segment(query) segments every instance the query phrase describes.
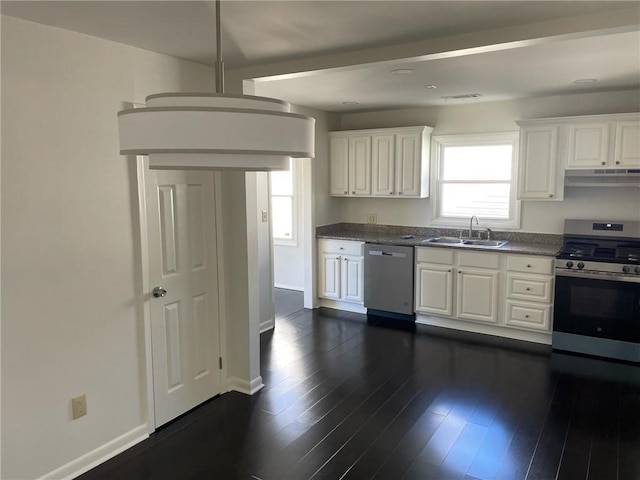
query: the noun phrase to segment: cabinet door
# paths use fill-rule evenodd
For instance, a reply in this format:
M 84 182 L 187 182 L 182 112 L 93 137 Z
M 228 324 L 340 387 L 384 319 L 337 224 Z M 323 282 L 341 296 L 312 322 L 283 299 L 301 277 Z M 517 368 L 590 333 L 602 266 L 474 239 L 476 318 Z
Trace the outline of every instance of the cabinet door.
M 459 318 L 490 323 L 497 323 L 498 318 L 497 311 L 498 285 L 498 276 L 499 272 L 488 270 L 479 270 L 466 269 L 462 270 L 458 270 L 457 279 L 457 315 Z
M 588 168 L 601 167 L 607 165 L 609 153 L 609 134 L 610 130 L 608 122 L 597 123 L 573 124 L 569 126 L 569 141 L 567 166 L 570 168 Z
M 349 256 L 342 256 L 341 281 L 342 286 L 341 293 L 342 300 L 356 302 L 363 302 L 363 292 L 364 294 L 363 281 L 364 276 L 363 267 L 363 257 Z
M 378 134 L 372 136 L 372 194 L 375 196 L 387 196 L 394 195 L 394 188 L 395 182 L 394 178 L 395 168 L 395 136 L 392 134 Z
M 616 134 L 614 160 L 615 167 L 640 167 L 640 121 L 625 121 L 616 123 Z
M 358 135 L 349 137 L 349 190 L 351 195 L 371 195 L 371 135 Z
M 330 194 L 336 196 L 344 196 L 349 194 L 349 186 L 348 177 L 349 173 L 348 152 L 348 137 L 332 137 L 330 140 Z
M 559 126 L 555 125 L 549 126 L 540 126 L 522 127 L 520 131 L 520 157 L 519 180 L 519 198 L 524 199 L 553 200 L 562 200 L 563 189 L 557 185 L 558 139 Z
M 416 311 L 452 317 L 453 315 L 453 266 L 448 266 L 425 264 L 418 264 L 416 268 Z
M 420 197 L 421 193 L 422 175 L 422 134 L 418 132 L 416 133 L 400 133 L 396 135 L 396 187 L 397 194 L 406 197 Z
M 341 256 L 333 254 L 325 254 L 320 255 L 320 269 L 319 289 L 318 296 L 320 297 L 332 299 L 340 299 L 341 291 Z

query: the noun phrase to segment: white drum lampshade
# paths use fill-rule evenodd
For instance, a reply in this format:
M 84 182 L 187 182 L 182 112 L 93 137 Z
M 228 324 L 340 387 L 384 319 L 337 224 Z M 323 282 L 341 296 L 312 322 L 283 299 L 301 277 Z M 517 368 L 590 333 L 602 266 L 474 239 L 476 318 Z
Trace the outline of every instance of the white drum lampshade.
M 121 155 L 149 155 L 149 168 L 166 169 L 230 169 L 254 171 L 288 170 L 290 157 L 314 158 L 315 118 L 291 113 L 288 102 L 262 97 L 242 95 L 190 93 L 162 93 L 147 97 L 146 107 L 124 110 L 118 113 L 120 148 Z

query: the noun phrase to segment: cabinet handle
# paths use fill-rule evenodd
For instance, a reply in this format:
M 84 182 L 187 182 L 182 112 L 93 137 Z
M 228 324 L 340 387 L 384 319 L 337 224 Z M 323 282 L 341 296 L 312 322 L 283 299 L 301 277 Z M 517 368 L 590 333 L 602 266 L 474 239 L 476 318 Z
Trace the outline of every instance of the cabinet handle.
M 346 261 L 349 259 L 345 258 L 342 260 Z
M 533 266 L 531 264 L 527 264 L 527 268 L 531 268 Z
M 404 193 L 401 191 L 397 193 L 400 195 L 401 195 Z
M 448 269 L 447 272 L 450 273 L 452 272 L 452 269 Z
M 344 191 L 344 194 L 348 194 L 348 191 Z
M 344 247 L 339 247 L 339 250 L 344 250 Z
M 393 195 L 393 191 L 389 191 L 391 192 L 388 194 Z
M 336 260 L 340 260 L 340 257 L 336 257 Z
M 528 288 L 527 286 L 526 291 L 530 291 L 531 290 L 529 286 Z
M 529 316 L 528 314 L 527 314 L 525 314 L 525 318 L 527 318 L 528 320 Z
M 553 194 L 549 194 L 549 198 L 552 198 L 554 195 Z
M 604 161 L 601 162 L 602 165 L 606 165 L 606 162 Z
M 355 191 L 351 191 L 353 192 L 351 193 L 355 195 L 356 192 Z
M 620 161 L 617 161 L 615 162 L 617 166 L 618 165 L 620 164 Z

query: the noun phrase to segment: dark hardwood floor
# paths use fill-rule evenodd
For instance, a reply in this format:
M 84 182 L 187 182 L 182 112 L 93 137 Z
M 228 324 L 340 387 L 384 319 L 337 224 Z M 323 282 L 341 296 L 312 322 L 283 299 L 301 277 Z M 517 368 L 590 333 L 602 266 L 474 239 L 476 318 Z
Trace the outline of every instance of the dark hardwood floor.
M 252 397 L 233 392 L 215 398 L 156 432 L 147 440 L 79 478 L 90 479 L 391 479 L 610 480 L 640 480 L 640 367 L 554 353 L 548 347 L 428 327 L 400 328 L 359 315 L 323 309 L 313 311 L 283 307 L 301 303 L 301 293 L 281 291 L 276 297 L 281 307 L 275 330 L 261 335 L 262 376 L 266 388 Z

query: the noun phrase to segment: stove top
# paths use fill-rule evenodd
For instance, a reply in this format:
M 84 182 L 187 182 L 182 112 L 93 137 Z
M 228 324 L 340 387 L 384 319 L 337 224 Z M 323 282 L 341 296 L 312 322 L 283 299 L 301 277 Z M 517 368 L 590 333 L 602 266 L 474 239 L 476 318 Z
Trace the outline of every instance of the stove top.
M 566 220 L 563 246 L 556 258 L 556 273 L 561 274 L 590 274 L 615 275 L 627 277 L 633 277 L 633 281 L 640 279 L 640 222 L 610 222 L 575 220 Z

